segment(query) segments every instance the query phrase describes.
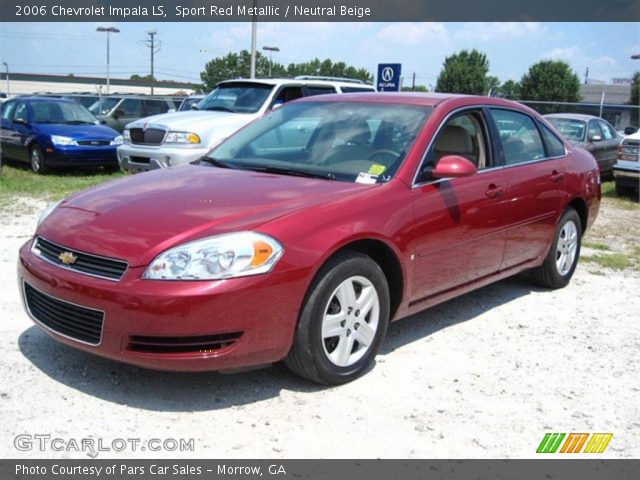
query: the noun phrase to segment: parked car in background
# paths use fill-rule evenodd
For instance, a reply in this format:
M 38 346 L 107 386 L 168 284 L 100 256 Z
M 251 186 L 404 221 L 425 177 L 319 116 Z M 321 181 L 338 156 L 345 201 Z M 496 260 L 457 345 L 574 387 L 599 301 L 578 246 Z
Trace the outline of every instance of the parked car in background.
M 199 102 L 205 98 L 205 95 L 190 95 L 183 100 L 178 109 L 178 111 L 187 111 L 191 110 L 193 105 L 197 105 Z
M 615 180 L 616 193 L 619 195 L 633 195 L 636 199 L 640 199 L 640 132 L 637 132 L 624 138 L 617 151 L 617 160 L 613 168 L 613 173 Z
M 175 109 L 176 105 L 172 99 L 164 97 L 126 94 L 121 95 L 115 94 L 113 95 L 105 96 L 93 103 L 88 109 L 100 120 L 119 132 L 123 131 L 125 125 L 141 118 L 165 113 L 171 109 Z
M 623 138 L 610 124 L 601 118 L 589 115 L 557 113 L 545 115 L 546 119 L 575 146 L 586 149 L 593 155 L 598 163 L 602 179 L 611 178 L 613 171 L 613 166 L 616 160 L 617 148 Z
M 306 96 L 352 91 L 375 92 L 374 87 L 357 81 L 335 80 L 319 80 L 312 77 L 301 77 L 294 79 L 277 79 L 231 80 L 222 82 L 205 98 L 199 102 L 197 110 L 185 111 L 145 118 L 127 125 L 124 134 L 124 144 L 118 150 L 118 157 L 123 169 L 133 172 L 162 168 L 189 163 L 201 157 L 222 140 L 257 118 L 289 101 Z
M 2 103 L 0 138 L 3 157 L 10 160 L 28 162 L 35 173 L 43 173 L 53 167 L 103 166 L 110 170 L 118 170 L 116 147 L 121 141 L 121 136 L 115 130 L 100 124 L 94 115 L 81 105 L 71 100 L 48 97 L 27 97 L 15 98 Z
M 73 100 L 87 108 L 91 107 L 94 103 L 100 100 L 101 96 L 96 94 L 82 93 L 71 93 L 69 94 L 65 94 L 61 97 L 64 98 Z
M 231 369 L 281 361 L 299 375 L 321 384 L 340 384 L 367 372 L 384 338 L 389 323 L 469 291 L 529 269 L 532 279 L 548 289 L 567 286 L 578 263 L 582 234 L 596 219 L 600 198 L 598 167 L 592 155 L 563 141 L 539 114 L 517 103 L 495 98 L 441 94 L 382 94 L 324 95 L 293 101 L 245 127 L 194 164 L 122 178 L 76 194 L 43 212 L 34 236 L 21 248 L 17 271 L 26 309 L 37 325 L 56 340 L 91 353 L 149 368 L 186 371 Z

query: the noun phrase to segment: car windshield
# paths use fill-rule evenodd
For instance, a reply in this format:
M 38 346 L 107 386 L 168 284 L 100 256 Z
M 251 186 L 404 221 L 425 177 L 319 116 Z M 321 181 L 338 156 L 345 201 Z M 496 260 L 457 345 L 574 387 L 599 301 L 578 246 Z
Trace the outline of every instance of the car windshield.
M 120 102 L 121 98 L 106 97 L 98 100 L 89 107 L 89 111 L 95 115 L 106 115 Z
M 422 106 L 343 102 L 303 102 L 288 104 L 246 127 L 211 151 L 200 163 L 230 168 L 235 168 L 370 184 L 386 182 L 391 179 L 399 167 L 432 109 Z
M 97 121 L 96 117 L 89 112 L 86 108 L 81 105 L 71 101 L 66 102 L 48 101 L 39 101 L 31 103 L 32 114 L 34 123 L 51 123 L 74 124 L 95 124 Z
M 546 117 L 546 118 L 563 136 L 569 140 L 579 142 L 584 141 L 586 129 L 586 122 L 580 120 L 568 118 Z
M 226 111 L 238 113 L 254 113 L 258 111 L 265 102 L 274 86 L 248 82 L 233 82 L 235 83 L 222 84 L 201 101 L 198 106 L 200 110 L 222 111 Z

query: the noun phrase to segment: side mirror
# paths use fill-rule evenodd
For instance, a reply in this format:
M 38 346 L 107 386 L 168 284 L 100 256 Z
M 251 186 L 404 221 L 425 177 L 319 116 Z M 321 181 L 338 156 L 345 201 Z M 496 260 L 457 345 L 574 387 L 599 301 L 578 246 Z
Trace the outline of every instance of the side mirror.
M 26 125 L 28 124 L 27 120 L 20 118 L 15 118 L 13 121 L 13 123 L 17 124 Z
M 629 126 L 624 129 L 624 134 L 627 135 L 631 135 L 637 132 L 638 130 L 638 128 L 637 127 Z
M 595 135 L 590 136 L 589 140 L 592 142 L 598 142 L 602 140 L 602 136 L 597 134 Z
M 470 176 L 477 173 L 477 168 L 470 160 L 458 155 L 446 155 L 439 160 L 435 168 L 428 168 L 429 172 L 422 172 L 429 175 L 434 178 L 457 178 Z
M 176 109 L 175 108 L 171 108 L 169 109 L 168 109 L 166 113 L 175 113 L 176 111 Z
M 117 118 L 122 117 L 125 115 L 125 111 L 122 109 L 116 109 L 113 113 L 113 117 L 117 119 Z
M 275 100 L 271 108 L 273 110 L 275 110 L 281 107 L 285 103 L 281 100 Z
M 192 110 L 199 110 L 198 104 L 196 103 L 195 103 L 190 106 L 191 111 Z

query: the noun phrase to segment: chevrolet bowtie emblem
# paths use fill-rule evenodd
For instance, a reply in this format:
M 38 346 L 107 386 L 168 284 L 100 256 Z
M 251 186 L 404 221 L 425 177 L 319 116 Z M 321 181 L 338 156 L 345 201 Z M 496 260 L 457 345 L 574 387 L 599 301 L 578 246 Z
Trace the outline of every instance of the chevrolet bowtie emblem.
M 68 265 L 72 264 L 77 260 L 77 256 L 70 252 L 65 251 L 59 254 L 58 258 L 63 264 Z

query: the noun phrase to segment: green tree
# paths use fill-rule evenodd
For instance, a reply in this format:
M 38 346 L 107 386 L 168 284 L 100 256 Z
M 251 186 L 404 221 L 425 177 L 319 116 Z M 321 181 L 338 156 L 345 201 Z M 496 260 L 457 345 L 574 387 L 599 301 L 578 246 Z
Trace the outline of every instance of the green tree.
M 515 100 L 519 99 L 519 93 L 520 87 L 519 83 L 512 80 L 508 80 L 503 83 L 500 89 L 501 96 L 505 98 Z
M 555 60 L 543 60 L 531 66 L 526 74 L 521 78 L 519 91 L 521 100 L 561 102 L 576 102 L 580 101 L 580 81 L 578 76 L 570 67 L 566 62 Z
M 500 96 L 501 94 L 501 83 L 498 77 L 489 75 L 491 76 L 487 76 L 487 94 L 490 94 L 489 93 L 493 96 Z
M 135 81 L 143 82 L 147 82 L 151 80 L 157 80 L 154 78 L 149 74 L 143 76 L 136 74 L 134 74 L 130 76 L 130 80 Z
M 410 86 L 404 86 L 402 87 L 402 91 L 409 91 L 424 92 L 428 92 L 428 90 L 426 86 L 422 85 L 416 85 L 414 89 Z
M 638 107 L 640 103 L 640 71 L 636 71 L 632 78 L 631 93 L 630 100 L 630 104 Z M 640 113 L 640 109 L 635 109 L 631 116 L 632 120 L 636 126 L 640 124 L 640 118 L 639 120 Z
M 274 61 L 271 67 L 271 77 L 293 77 L 301 75 L 311 75 L 340 77 L 358 79 L 371 83 L 374 77 L 365 69 L 347 65 L 343 62 L 333 62 L 329 59 L 322 60 L 316 59 L 301 63 L 292 63 L 286 66 Z M 206 63 L 204 71 L 200 75 L 204 91 L 211 91 L 219 81 L 236 78 L 250 78 L 250 52 L 243 50 L 238 53 L 230 53 L 223 57 L 217 57 Z M 269 74 L 269 58 L 261 53 L 256 51 L 256 77 L 266 78 Z
M 488 92 L 488 82 L 487 75 L 489 71 L 489 63 L 485 54 L 474 49 L 470 51 L 464 50 L 445 58 L 442 69 L 437 80 L 436 89 L 437 92 L 443 92 L 484 95 Z

